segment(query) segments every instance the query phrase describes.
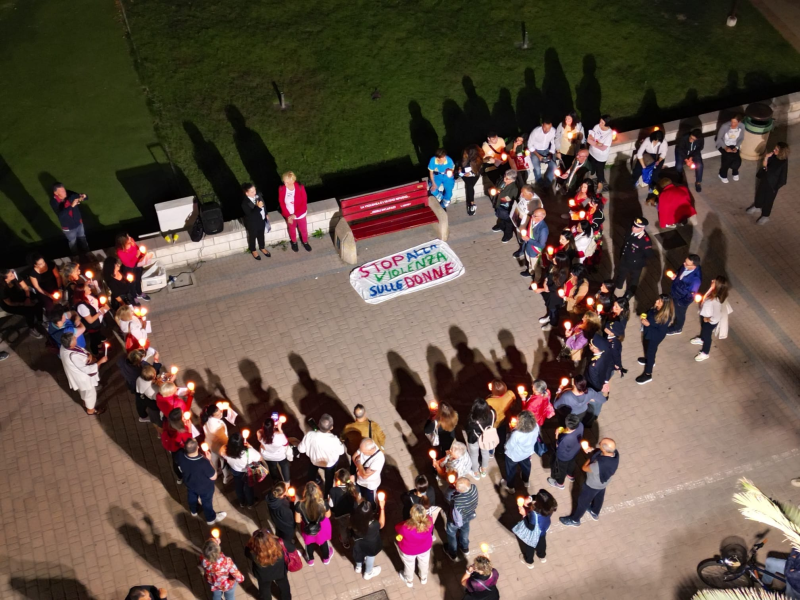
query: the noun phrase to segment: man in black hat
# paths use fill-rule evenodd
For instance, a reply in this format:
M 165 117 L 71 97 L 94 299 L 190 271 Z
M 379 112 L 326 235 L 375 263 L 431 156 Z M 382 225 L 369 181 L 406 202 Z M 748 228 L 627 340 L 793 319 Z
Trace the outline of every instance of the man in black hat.
M 594 390 L 607 395 L 610 387 L 610 380 L 613 375 L 615 368 L 615 358 L 611 350 L 610 342 L 604 337 L 603 333 L 597 332 L 592 338 L 589 344 L 592 354 L 585 369 L 584 376 L 589 386 Z
M 643 217 L 638 217 L 633 222 L 631 231 L 626 240 L 621 252 L 617 267 L 617 274 L 615 280 L 615 288 L 619 289 L 627 282 L 625 295 L 630 299 L 635 294 L 643 267 L 653 253 L 652 241 L 645 231 L 645 227 L 650 223 Z

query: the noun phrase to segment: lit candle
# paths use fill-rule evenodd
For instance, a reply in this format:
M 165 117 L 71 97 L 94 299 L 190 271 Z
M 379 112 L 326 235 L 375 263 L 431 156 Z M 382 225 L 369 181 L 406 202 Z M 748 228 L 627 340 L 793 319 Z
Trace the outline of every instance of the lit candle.
M 580 443 L 581 446 L 584 451 L 584 452 L 588 452 L 590 448 L 589 443 L 587 440 L 582 440 Z
M 61 297 L 61 295 L 59 291 L 57 291 L 53 293 L 52 296 L 54 300 L 59 300 Z
M 143 316 L 147 314 L 148 313 L 148 309 L 145 307 L 141 307 L 140 310 L 140 314 Z
M 666 276 L 670 278 L 676 277 L 674 271 L 670 270 L 667 270 L 666 272 Z
M 245 440 L 249 438 L 250 432 L 248 429 L 243 429 L 241 433 L 243 438 L 245 439 Z
M 437 452 L 435 449 L 431 449 L 428 454 L 432 460 L 436 460 L 437 456 Z
M 501 155 L 501 159 L 502 161 L 506 161 L 508 159 L 508 155 L 506 153 L 502 153 Z
M 483 554 L 488 554 L 490 549 L 490 547 L 488 543 L 482 543 L 480 546 L 481 550 Z
M 126 276 L 126 280 L 129 282 L 133 282 L 134 280 L 134 276 L 132 273 L 128 273 Z
M 696 294 L 695 293 L 694 300 L 696 303 L 700 303 L 702 301 L 703 297 L 700 293 Z
M 558 289 L 557 293 L 560 298 L 564 298 L 565 297 L 565 293 L 564 289 L 560 288 L 561 289 Z
M 138 249 L 139 251 L 139 253 L 144 254 L 146 253 L 146 246 L 142 245 L 140 245 Z
M 547 250 L 548 255 L 553 255 L 554 253 L 554 247 L 552 246 L 548 246 L 546 250 Z
M 696 170 L 696 165 L 693 163 L 691 163 L 690 168 L 694 170 L 695 168 Z
M 134 307 L 133 311 L 136 316 L 141 316 L 141 311 L 139 307 Z
M 567 386 L 570 382 L 570 379 L 566 377 L 565 377 L 561 379 L 560 383 L 560 387 L 563 388 Z
M 653 128 L 653 132 L 656 132 L 660 130 L 660 127 L 656 126 Z
M 429 407 L 432 412 L 438 410 L 438 403 L 434 400 L 433 400 L 429 403 Z
M 492 187 L 489 192 L 491 196 L 495 196 L 498 194 L 498 190 L 496 188 Z
M 530 287 L 530 289 L 534 291 L 538 290 L 538 284 L 535 282 L 533 282 Z
M 572 326 L 571 322 L 567 320 L 567 321 L 564 322 L 564 327 L 566 332 L 568 332 L 571 330 Z
M 289 487 L 287 491 L 288 496 L 292 498 L 294 498 L 296 494 L 296 491 L 294 487 Z
M 380 501 L 384 501 L 386 497 L 386 496 L 385 492 L 381 491 L 379 491 L 377 495 L 378 500 Z
M 446 172 L 446 176 L 452 178 L 453 176 L 453 170 L 451 169 L 447 169 Z
M 519 385 L 517 389 L 519 395 L 522 396 L 527 396 L 527 392 L 524 385 Z
M 192 413 L 189 411 L 185 411 L 183 414 L 183 418 L 186 422 L 187 421 L 191 420 Z
M 282 424 L 286 423 L 287 419 L 287 417 L 283 415 L 280 415 L 279 418 L 279 423 Z
M 530 156 L 530 150 L 528 149 L 527 148 L 524 152 L 525 156 Z
M 510 419 L 510 426 L 512 429 L 516 427 L 517 425 L 518 420 L 516 416 L 515 416 Z
M 489 384 L 488 382 L 488 388 L 491 393 L 493 390 L 491 381 Z
M 600 314 L 604 311 L 602 303 L 597 305 L 597 310 L 598 314 Z
M 204 453 L 209 451 L 209 445 L 205 442 L 204 441 L 201 445 L 201 448 Z
M 211 530 L 211 534 L 214 539 L 219 540 L 220 536 L 220 530 L 216 528 L 215 528 Z
M 572 140 L 574 136 L 575 135 L 571 132 L 570 131 L 567 135 L 568 140 Z
M 618 133 L 616 130 L 612 130 L 612 140 L 616 140 Z
M 107 302 L 107 297 L 103 295 L 102 294 L 99 298 L 99 301 L 100 305 L 105 305 Z
M 107 358 L 108 353 L 108 349 L 110 345 L 107 341 L 103 343 L 104 347 L 104 353 Z
M 455 484 L 456 480 L 456 476 L 454 473 L 450 473 L 447 478 L 449 483 L 452 485 Z
M 520 507 L 524 506 L 525 501 L 523 497 L 518 497 L 517 500 L 517 505 Z
M 194 392 L 195 390 L 195 386 L 194 382 L 188 382 L 187 385 L 187 387 L 190 392 Z
M 560 168 L 556 168 L 554 173 L 555 175 L 555 176 L 559 177 L 561 176 L 561 172 Z
M 590 307 L 594 304 L 594 299 L 591 297 L 587 297 L 586 302 L 587 306 L 591 306 Z
M 170 371 L 170 372 L 172 375 L 176 375 L 178 371 L 179 370 L 177 366 L 171 366 Z
M 570 207 L 575 207 L 576 204 L 574 199 L 569 199 L 568 203 Z
M 579 216 L 579 217 L 581 220 L 585 218 L 586 214 L 587 213 L 583 210 L 582 210 L 578 212 Z
M 222 410 L 227 410 L 229 407 L 230 406 L 228 402 L 217 402 L 216 404 L 219 409 Z

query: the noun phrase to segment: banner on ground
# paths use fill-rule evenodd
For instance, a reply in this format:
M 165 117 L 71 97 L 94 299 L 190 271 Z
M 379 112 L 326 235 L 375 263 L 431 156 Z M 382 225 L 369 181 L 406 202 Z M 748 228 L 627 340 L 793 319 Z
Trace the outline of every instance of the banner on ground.
M 350 275 L 350 283 L 356 291 L 367 303 L 377 304 L 401 295 L 415 292 L 450 281 L 464 274 L 464 266 L 446 242 L 437 239 L 395 254 L 367 263 L 353 270 Z

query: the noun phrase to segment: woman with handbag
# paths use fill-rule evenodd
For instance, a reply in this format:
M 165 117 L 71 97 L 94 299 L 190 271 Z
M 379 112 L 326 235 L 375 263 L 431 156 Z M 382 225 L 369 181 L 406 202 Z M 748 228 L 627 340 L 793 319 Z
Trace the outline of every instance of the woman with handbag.
M 115 319 L 123 335 L 125 335 L 125 342 L 126 352 L 139 348 L 149 349 L 150 345 L 148 338 L 148 330 L 147 325 L 136 313 L 133 306 L 129 305 L 123 305 L 115 312 Z
M 284 556 L 285 549 L 282 544 L 280 538 L 265 530 L 256 530 L 245 547 L 245 556 L 251 560 L 251 569 L 258 583 L 260 600 L 272 600 L 271 586 L 273 581 L 280 592 L 280 600 L 292 600 L 291 591 L 288 576 L 288 562 Z
M 142 292 L 141 282 L 144 266 L 150 263 L 153 255 L 150 253 L 142 253 L 135 241 L 128 233 L 121 233 L 116 236 L 115 243 L 117 257 L 123 265 L 122 274 L 133 274 L 133 280 L 134 292 L 137 299 L 149 301 L 150 297 L 146 294 Z
M 420 583 L 425 585 L 427 581 L 434 529 L 433 520 L 427 513 L 424 507 L 418 503 L 411 507 L 409 519 L 395 526 L 398 550 L 404 566 L 404 571 L 398 575 L 408 587 L 413 587 L 413 577 L 417 563 L 419 568 Z
M 200 564 L 207 582 L 210 586 L 212 593 L 212 600 L 222 600 L 223 596 L 225 600 L 234 600 L 237 584 L 244 581 L 244 577 L 231 558 L 224 555 L 221 551 L 219 540 L 213 537 L 204 543 Z
M 472 470 L 470 474 L 474 480 L 478 480 L 487 475 L 486 468 L 494 454 L 494 450 L 499 443 L 499 439 L 495 428 L 496 414 L 490 407 L 484 398 L 476 398 L 473 403 L 465 430 L 468 452 L 471 460 Z
M 557 502 L 553 496 L 544 489 L 540 489 L 536 496 L 525 498 L 523 505 L 519 507 L 520 514 L 523 518 L 512 530 L 518 538 L 522 553 L 519 558 L 530 569 L 534 569 L 534 552 L 539 558 L 542 563 L 546 563 L 546 534 L 550 526 L 552 516 L 557 509 Z
M 363 573 L 364 580 L 368 580 L 380 574 L 381 566 L 374 566 L 375 558 L 382 550 L 381 530 L 385 525 L 385 499 L 378 498 L 378 511 L 376 515 L 375 505 L 368 500 L 362 501 L 351 514 L 351 535 L 353 542 L 353 557 L 355 564 L 355 570 L 357 574 Z
M 248 467 L 254 463 L 259 463 L 261 455 L 253 449 L 238 430 L 233 430 L 228 437 L 228 443 L 220 449 L 220 456 L 224 458 L 233 475 L 236 494 L 240 508 L 253 509 L 255 502 L 253 483 L 248 475 Z
M 302 500 L 298 500 L 295 506 L 295 522 L 301 525 L 301 533 L 306 549 L 306 561 L 309 566 L 314 566 L 314 551 L 318 553 L 325 565 L 330 563 L 332 555 L 330 541 L 332 534 L 330 519 L 331 512 L 325 505 L 320 487 L 315 482 L 308 482 L 305 487 Z
M 664 138 L 664 134 L 663 130 L 656 128 L 649 136 L 642 141 L 635 156 L 631 179 L 634 186 L 641 179 L 640 187 L 648 187 L 651 193 L 659 179 L 660 171 L 667 155 L 668 145 Z
M 464 600 L 499 600 L 500 596 L 497 587 L 497 582 L 499 578 L 499 574 L 497 570 L 493 568 L 491 561 L 486 555 L 478 555 L 472 565 L 468 567 L 461 580 L 461 584 L 465 587 L 466 592 L 464 596 Z
M 257 435 L 260 445 L 259 451 L 262 457 L 266 462 L 271 476 L 274 482 L 283 481 L 287 483 L 290 479 L 290 465 L 287 456 L 287 452 L 291 452 L 290 442 L 282 430 L 281 419 L 272 417 L 265 420 L 262 428 L 258 430 Z
M 436 411 L 425 424 L 424 433 L 434 448 L 442 455 L 447 452 L 455 439 L 455 431 L 458 420 L 458 414 L 448 403 L 440 403 Z
M 289 487 L 285 482 L 281 482 L 274 485 L 268 493 L 266 499 L 269 510 L 269 516 L 275 528 L 276 535 L 280 537 L 286 549 L 290 555 L 296 554 L 295 537 L 295 517 L 293 504 L 294 498 L 294 490 L 289 496 Z

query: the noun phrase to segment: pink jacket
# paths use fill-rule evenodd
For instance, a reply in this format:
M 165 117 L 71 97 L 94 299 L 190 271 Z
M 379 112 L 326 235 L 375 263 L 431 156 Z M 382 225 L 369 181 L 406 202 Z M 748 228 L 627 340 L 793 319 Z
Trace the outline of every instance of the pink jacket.
M 307 210 L 307 195 L 304 186 L 296 182 L 295 183 L 295 192 L 294 213 L 289 213 L 285 204 L 286 188 L 284 184 L 279 187 L 279 202 L 282 215 L 287 218 L 293 214 L 296 215 L 303 215 Z
M 409 556 L 422 554 L 431 549 L 432 545 L 434 528 L 433 521 L 429 515 L 428 519 L 432 525 L 427 532 L 419 532 L 407 526 L 405 522 L 400 523 L 395 526 L 395 531 L 399 534 L 398 547 L 400 551 Z

